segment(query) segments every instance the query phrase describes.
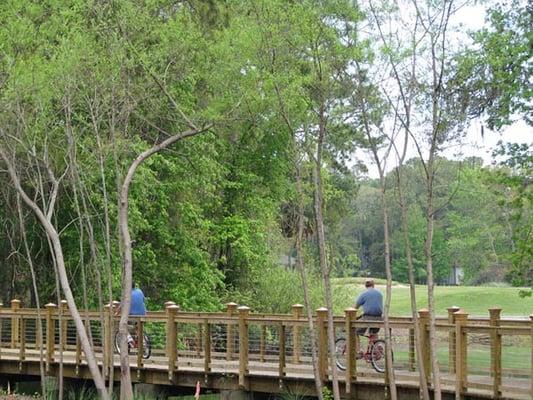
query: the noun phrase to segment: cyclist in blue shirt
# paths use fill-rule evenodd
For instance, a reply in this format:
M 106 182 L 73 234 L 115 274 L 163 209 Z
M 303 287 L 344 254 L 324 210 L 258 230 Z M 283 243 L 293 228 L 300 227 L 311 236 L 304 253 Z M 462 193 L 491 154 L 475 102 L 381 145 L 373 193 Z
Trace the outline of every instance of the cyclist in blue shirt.
M 137 287 L 136 283 L 134 281 L 131 295 L 131 299 L 130 316 L 142 316 L 146 315 L 145 296 L 141 289 Z
M 358 309 L 362 306 L 363 314 L 358 319 L 365 321 L 382 321 L 383 305 L 383 296 L 379 290 L 375 289 L 373 279 L 368 279 L 365 283 L 366 291 L 359 296 L 356 301 L 355 308 Z M 370 335 L 379 333 L 379 328 L 369 328 L 364 327 L 356 329 L 357 335 L 365 335 L 367 330 L 368 329 Z M 357 347 L 357 353 L 359 359 L 362 355 L 362 354 Z M 359 346 L 359 341 L 356 342 Z
M 129 315 L 133 317 L 145 316 L 146 314 L 145 297 L 142 291 L 134 281 L 132 287 L 130 309 Z M 129 332 L 127 341 L 130 346 L 133 344 L 134 340 L 131 333 L 135 334 L 136 330 L 136 323 L 132 323 L 131 320 L 128 324 Z M 121 305 L 120 304 L 115 311 L 115 315 L 120 315 Z

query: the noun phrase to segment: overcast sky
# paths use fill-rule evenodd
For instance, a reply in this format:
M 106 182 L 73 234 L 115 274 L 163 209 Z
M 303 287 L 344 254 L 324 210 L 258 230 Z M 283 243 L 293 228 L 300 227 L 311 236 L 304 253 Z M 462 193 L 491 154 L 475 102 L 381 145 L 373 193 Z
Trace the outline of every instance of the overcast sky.
M 492 151 L 500 140 L 504 142 L 527 143 L 533 147 L 533 128 L 528 126 L 524 122 L 520 120 L 498 132 L 490 131 L 488 128 L 484 127 L 482 136 L 482 121 L 472 121 L 468 129 L 466 136 L 461 141 L 461 143 L 451 144 L 440 154 L 451 159 L 461 160 L 473 156 L 483 158 L 485 166 L 493 163 Z M 460 25 L 469 30 L 477 30 L 483 27 L 485 23 L 485 8 L 481 5 L 462 7 L 453 17 L 453 25 Z M 369 155 L 362 152 L 357 152 L 357 157 L 367 165 L 369 171 L 367 175 L 372 178 L 378 177 L 378 172 Z M 393 169 L 396 165 L 395 157 L 391 156 L 387 163 L 387 171 Z M 407 159 L 418 156 L 413 144 L 407 155 Z

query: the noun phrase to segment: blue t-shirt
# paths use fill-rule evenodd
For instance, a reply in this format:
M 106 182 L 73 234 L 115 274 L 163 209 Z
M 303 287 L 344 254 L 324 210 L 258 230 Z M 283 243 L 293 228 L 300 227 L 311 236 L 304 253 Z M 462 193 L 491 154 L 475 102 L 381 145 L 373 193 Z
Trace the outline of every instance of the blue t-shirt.
M 381 292 L 373 288 L 370 288 L 361 294 L 358 298 L 356 302 L 356 306 L 358 307 L 362 306 L 364 315 L 377 316 L 381 316 L 383 312 L 383 298 Z
M 143 292 L 138 288 L 136 288 L 132 290 L 131 297 L 131 302 L 130 315 L 133 316 L 142 316 L 146 315 L 146 309 L 144 301 L 145 299 Z

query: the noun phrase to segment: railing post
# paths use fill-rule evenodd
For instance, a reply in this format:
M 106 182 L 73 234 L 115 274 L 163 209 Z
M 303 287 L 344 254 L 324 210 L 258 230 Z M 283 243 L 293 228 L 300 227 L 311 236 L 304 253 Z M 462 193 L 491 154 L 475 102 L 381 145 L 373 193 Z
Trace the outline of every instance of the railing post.
M 409 329 L 408 346 L 408 367 L 409 371 L 415 371 L 415 331 L 414 327 Z
M 110 369 L 112 364 L 113 356 L 113 345 L 112 341 L 113 335 L 111 331 L 112 322 L 113 316 L 114 311 L 111 303 L 107 303 L 109 304 L 104 305 L 104 330 L 103 341 L 104 339 L 103 347 L 104 377 L 110 376 Z M 79 340 L 76 341 L 79 342 Z
M 211 370 L 211 326 L 207 317 L 204 321 L 204 358 L 204 368 L 205 380 L 207 381 L 208 374 Z
M 175 373 L 178 369 L 177 362 L 177 327 L 176 316 L 180 308 L 176 305 L 171 305 L 166 308 L 167 314 L 166 330 L 168 332 L 166 345 L 168 357 L 168 373 L 169 381 L 175 381 Z
M 249 315 L 250 311 L 249 307 L 243 306 L 238 307 L 239 317 L 239 386 L 242 388 L 246 388 L 246 376 L 248 373 L 248 324 L 247 319 Z
M 227 323 L 226 350 L 226 360 L 232 360 L 233 355 L 234 351 L 234 328 L 232 323 Z M 236 314 L 237 307 L 236 303 L 231 302 L 226 304 L 227 308 L 227 313 L 230 318 Z
M 2 346 L 3 328 L 3 318 L 1 314 L 2 308 L 3 308 L 3 304 L 4 303 L 0 302 L 0 360 L 1 358 L 2 350 Z
M 352 384 L 356 379 L 356 366 L 355 351 L 356 345 L 355 340 L 356 336 L 356 332 L 352 325 L 352 324 L 356 319 L 357 310 L 352 307 L 345 309 L 345 320 L 346 342 L 346 349 L 345 353 L 346 361 L 346 375 L 345 379 L 346 383 L 346 393 L 350 394 L 352 390 Z
M 259 348 L 260 356 L 260 362 L 264 362 L 265 360 L 265 350 L 266 344 L 265 346 L 266 336 L 266 325 L 261 325 L 260 338 L 260 350 Z
M 298 364 L 300 361 L 301 348 L 300 341 L 300 327 L 297 325 L 292 326 L 293 346 L 293 363 Z M 294 304 L 292 307 L 292 314 L 294 319 L 299 319 L 302 317 L 303 309 L 303 305 L 299 304 Z
M 203 339 L 202 330 L 202 323 L 197 323 L 199 324 L 196 324 L 197 329 L 196 330 L 196 335 L 195 339 L 196 345 L 196 354 L 197 358 L 200 358 L 201 357 L 202 345 L 202 337 Z
M 19 357 L 19 361 L 21 361 L 25 360 L 26 348 L 26 320 L 24 317 L 20 317 L 19 323 L 20 329 L 20 336 L 19 340 L 20 346 Z M 19 368 L 22 368 L 22 364 L 19 364 Z
M 449 373 L 455 373 L 455 327 L 450 329 L 449 334 L 449 353 L 448 351 L 449 359 Z M 460 308 L 456 306 L 451 307 L 447 308 L 448 316 L 448 324 L 453 325 L 455 324 L 454 317 L 454 313 L 460 310 Z
M 140 370 L 143 366 L 144 340 L 143 342 L 144 330 L 144 322 L 140 316 L 137 320 L 136 329 L 137 327 L 137 333 L 136 331 L 137 339 L 137 373 L 139 377 L 140 371 Z
M 327 336 L 327 308 L 322 307 L 316 310 L 317 318 L 317 322 L 316 327 L 318 334 L 318 361 L 319 375 L 322 382 L 325 382 L 327 379 L 328 357 Z
M 61 300 L 60 304 L 61 310 L 61 328 L 60 343 L 60 348 L 64 351 L 66 350 L 67 338 L 68 315 L 68 305 L 66 300 Z
M 531 376 L 533 376 L 533 315 L 532 313 L 529 317 L 529 321 L 531 322 Z M 531 379 L 531 388 L 529 389 L 532 400 L 533 398 L 533 379 Z
M 282 380 L 286 374 L 285 368 L 286 364 L 286 344 L 285 335 L 286 329 L 285 325 L 281 322 L 278 329 L 279 341 L 279 364 L 278 373 L 280 388 L 282 385 Z
M 166 314 L 167 320 L 169 316 L 169 308 L 170 306 L 174 306 L 177 304 L 176 303 L 172 301 L 168 301 L 164 303 L 164 307 Z M 169 341 L 166 341 L 165 348 L 165 354 L 169 354 L 170 350 L 169 349 Z M 170 326 L 167 322 L 165 329 L 165 334 L 168 339 L 169 336 L 169 326 Z
M 466 326 L 468 319 L 468 314 L 462 310 L 460 310 L 454 313 L 456 341 L 456 365 L 455 369 L 456 373 L 456 399 L 461 399 L 463 394 L 466 392 L 467 376 L 467 335 L 464 327 Z
M 431 364 L 430 341 L 428 328 L 429 324 L 429 311 L 426 309 L 422 309 L 418 311 L 419 315 L 420 341 L 421 354 L 424 365 L 425 374 L 427 383 L 431 385 Z
M 15 315 L 13 315 L 11 319 L 11 348 L 16 348 L 18 344 L 19 334 L 19 322 L 20 318 Z M 21 303 L 21 301 L 17 299 L 13 299 L 12 301 L 11 299 L 11 309 L 12 313 L 18 313 L 16 312 L 20 309 Z
M 57 307 L 54 303 L 49 303 L 45 305 L 46 311 L 46 372 L 49 373 L 50 371 L 51 364 L 54 360 L 55 344 L 55 321 L 53 320 L 53 316 L 54 312 Z
M 501 348 L 502 344 L 501 339 L 501 335 L 498 331 L 498 327 L 500 326 L 500 320 L 501 308 L 489 308 L 490 318 L 490 325 L 493 329 L 491 332 L 491 374 L 493 378 L 493 398 L 501 398 L 501 389 L 500 391 L 502 377 L 501 376 L 501 354 L 502 356 Z

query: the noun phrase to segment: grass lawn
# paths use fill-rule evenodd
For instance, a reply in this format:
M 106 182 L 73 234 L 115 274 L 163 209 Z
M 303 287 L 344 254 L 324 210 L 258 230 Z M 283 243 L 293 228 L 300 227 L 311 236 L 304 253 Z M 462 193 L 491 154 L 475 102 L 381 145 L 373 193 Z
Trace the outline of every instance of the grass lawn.
M 519 316 L 525 317 L 533 314 L 533 297 L 521 298 L 518 294 L 520 288 L 502 287 L 443 286 L 435 286 L 435 292 L 436 310 L 439 315 L 447 315 L 446 307 L 457 306 L 462 308 L 472 316 L 489 316 L 488 308 L 497 306 L 502 308 L 502 317 Z M 334 301 L 336 313 L 342 313 L 345 308 L 353 305 L 357 296 L 364 291 L 364 278 L 339 278 L 333 280 Z M 394 283 L 392 289 L 391 315 L 401 316 L 410 314 L 410 304 L 409 287 L 405 285 Z M 427 307 L 427 287 L 423 285 L 417 285 L 416 290 L 418 309 Z M 385 294 L 384 280 L 376 280 L 376 287 Z

